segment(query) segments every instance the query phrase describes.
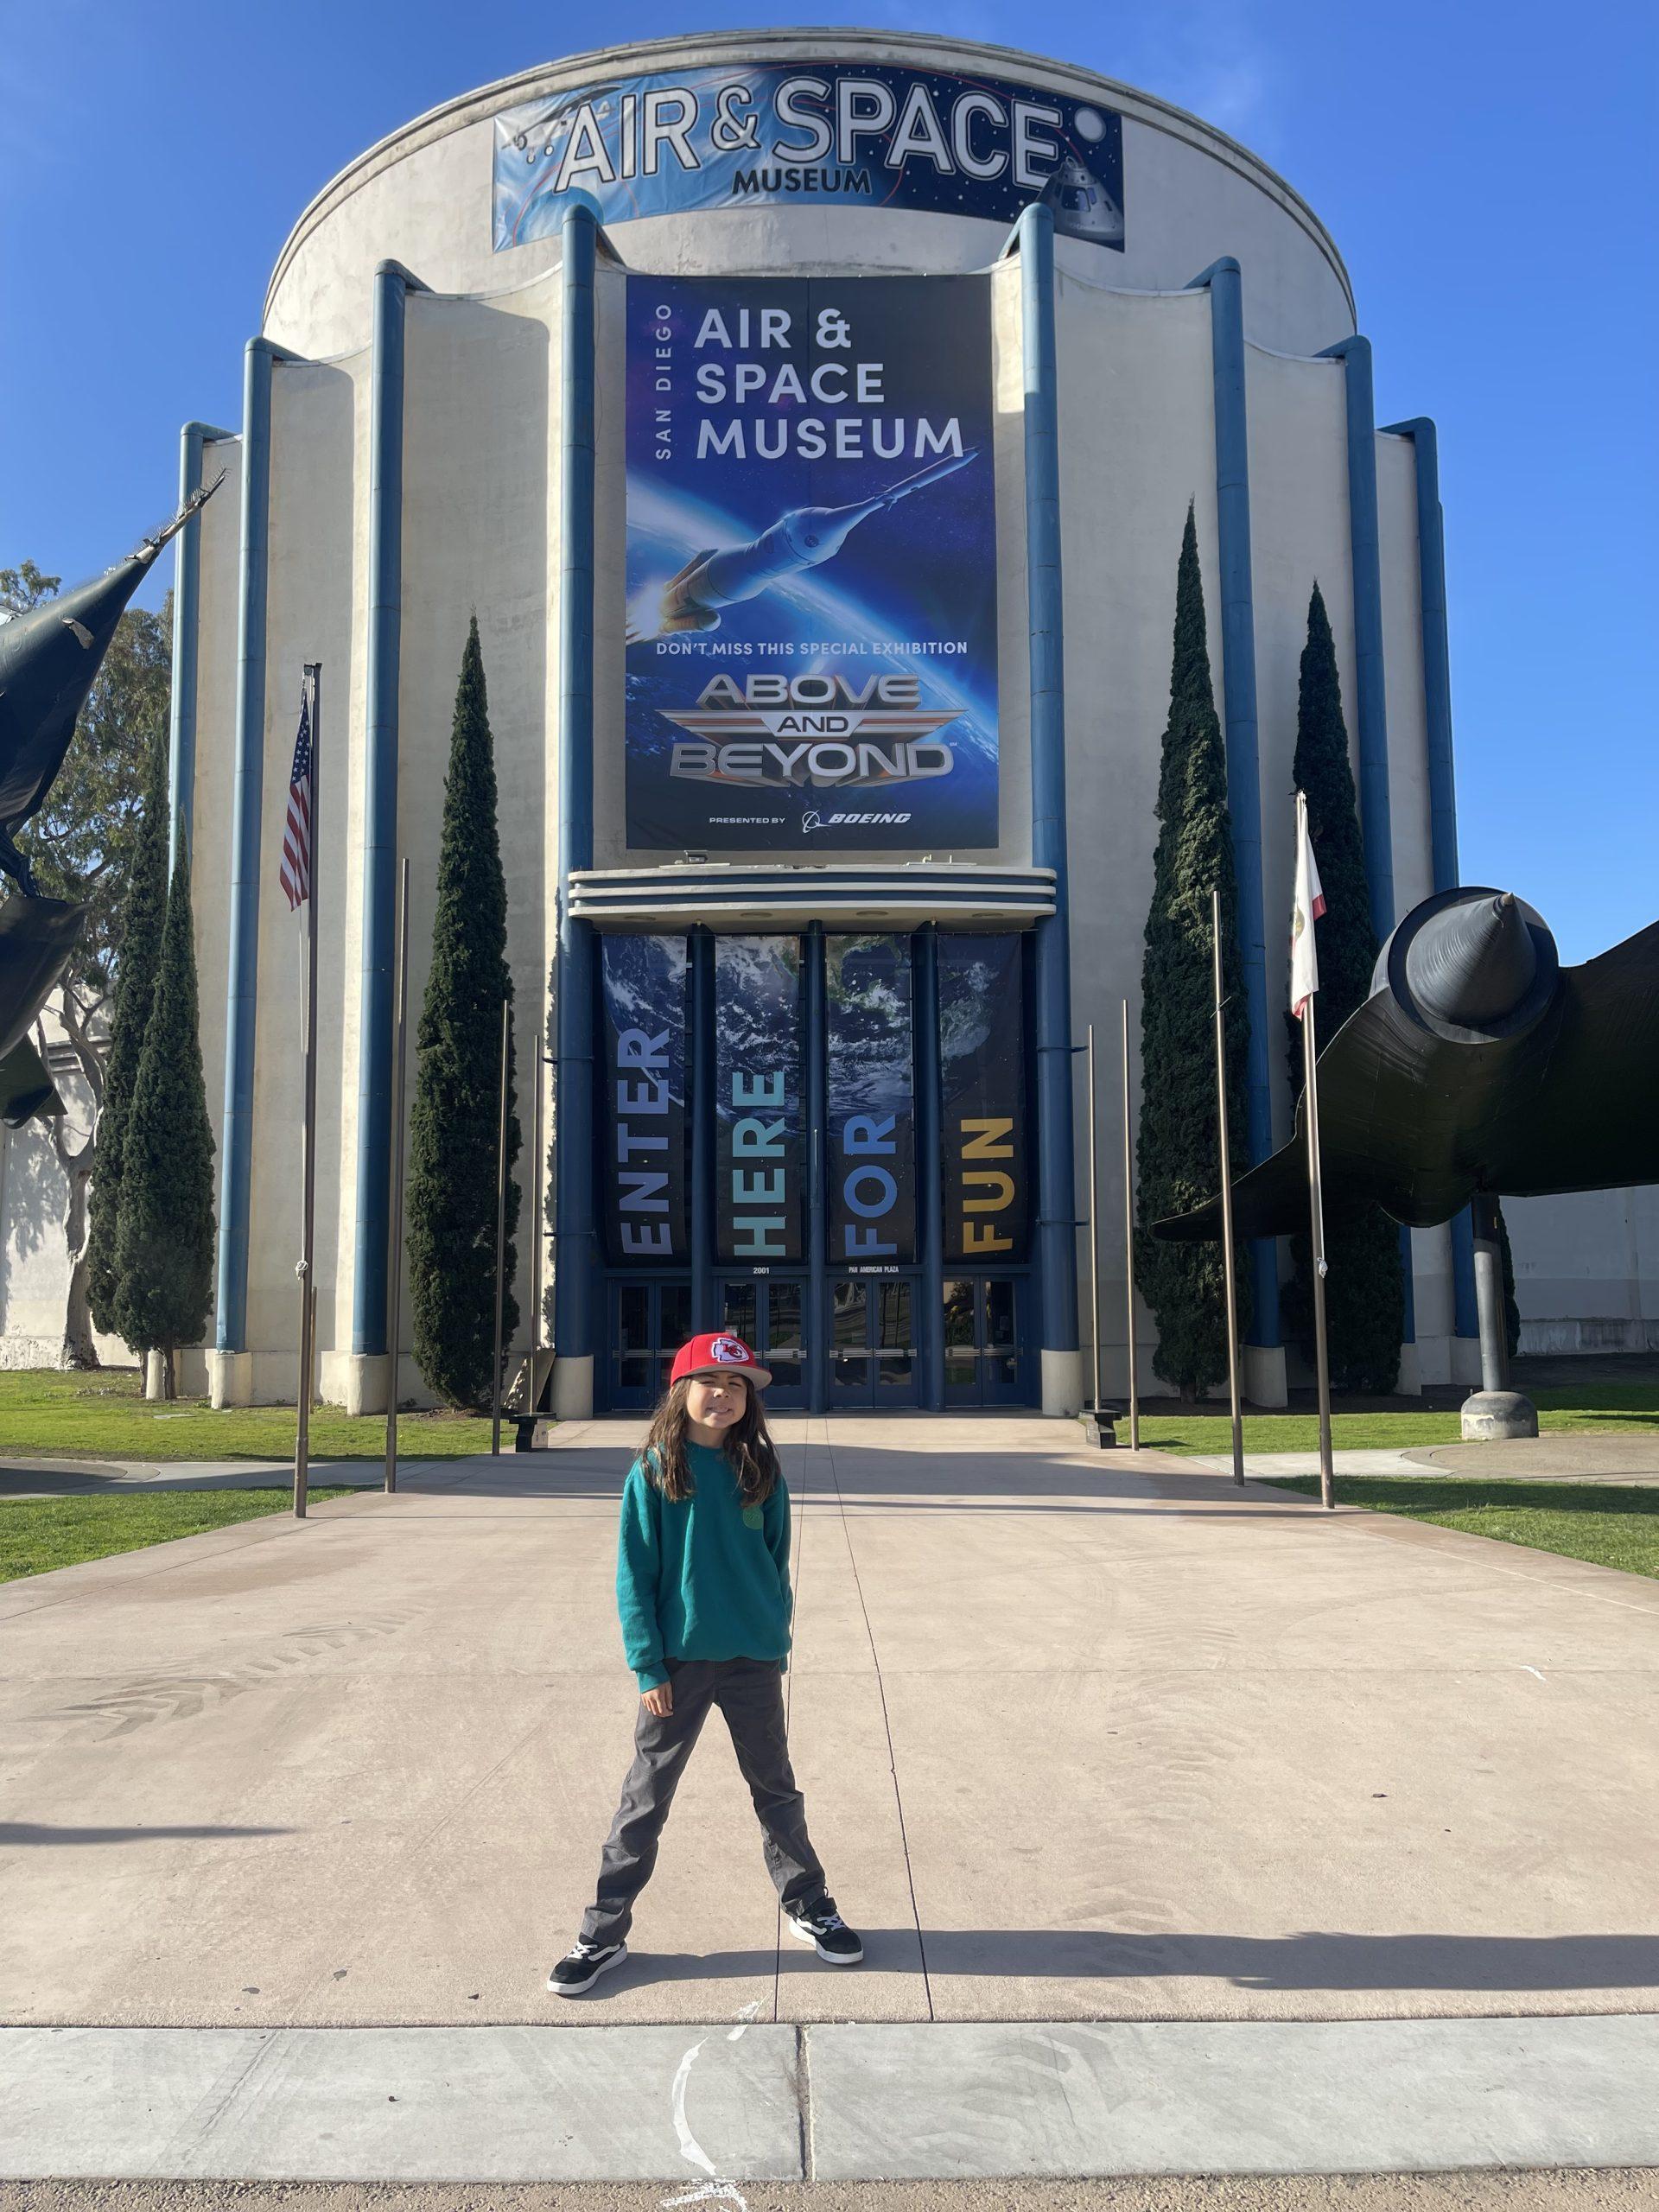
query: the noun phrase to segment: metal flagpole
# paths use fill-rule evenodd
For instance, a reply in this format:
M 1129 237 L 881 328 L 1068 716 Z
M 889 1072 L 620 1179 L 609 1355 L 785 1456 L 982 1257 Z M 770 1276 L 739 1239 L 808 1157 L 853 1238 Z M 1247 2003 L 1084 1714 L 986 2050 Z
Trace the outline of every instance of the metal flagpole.
M 1325 1253 L 1317 1094 L 1314 998 L 1309 995 L 1303 1013 L 1305 1078 L 1310 1191 L 1313 1303 L 1319 1409 L 1320 1498 L 1325 1508 L 1333 1509 L 1333 1472 L 1325 1284 L 1327 1269 Z
M 492 1398 L 493 1410 L 492 1455 L 499 1455 L 500 1447 L 505 1274 L 505 1230 L 508 1103 L 508 1072 L 510 1001 L 504 998 L 502 1007 L 498 1145 L 498 1192 L 495 1261 L 494 1353 Z
M 388 1302 L 387 1344 L 389 1365 L 385 1455 L 385 1491 L 388 1495 L 396 1491 L 398 1459 L 397 1425 L 404 1167 L 404 1099 L 408 981 L 409 860 L 403 858 L 400 873 L 400 911 L 396 988 L 391 1121 L 393 1147 L 389 1213 Z
M 318 949 L 317 910 L 320 886 L 321 774 L 320 770 L 320 663 L 304 664 L 309 705 L 311 791 L 306 910 L 307 920 L 306 980 L 303 999 L 304 1058 L 304 1099 L 302 1133 L 302 1229 L 300 1354 L 293 1510 L 296 1517 L 307 1517 L 308 1485 L 309 1416 L 313 1393 L 315 1335 L 315 1294 L 314 1267 L 316 1097 L 316 1048 Z
M 538 1020 L 534 1037 L 533 1071 L 531 1192 L 534 1233 L 531 1257 L 531 1402 L 525 1410 L 533 1413 L 536 1409 L 536 1358 L 540 1349 L 543 1321 L 541 1286 L 543 1238 L 543 1096 L 544 1076 L 544 1029 Z
M 1122 1100 L 1124 1148 L 1127 1341 L 1128 1370 L 1128 1397 L 1130 1449 L 1139 1449 L 1139 1423 L 1135 1331 L 1133 1162 L 1129 1046 L 1128 1002 L 1126 997 L 1122 1002 Z
M 1214 1020 L 1217 1084 L 1221 1204 L 1233 1476 L 1236 1485 L 1244 1483 L 1241 1405 L 1238 1371 L 1237 1324 L 1225 1052 L 1224 999 L 1219 890 L 1211 888 L 1214 995 Z
M 1093 1356 L 1092 1377 L 1092 1408 L 1096 1419 L 1100 1416 L 1102 1400 L 1099 1286 L 1099 1237 L 1097 1201 L 1097 1120 L 1094 1025 L 1087 1027 L 1087 1080 L 1089 1124 L 1089 1171 L 1090 1247 L 1090 1300 Z

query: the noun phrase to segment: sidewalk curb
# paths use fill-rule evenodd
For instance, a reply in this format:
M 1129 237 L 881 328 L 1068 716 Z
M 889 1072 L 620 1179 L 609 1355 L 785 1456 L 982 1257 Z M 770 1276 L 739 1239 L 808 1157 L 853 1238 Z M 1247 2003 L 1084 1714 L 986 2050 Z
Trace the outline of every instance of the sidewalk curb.
M 1213 2173 L 1304 2174 L 1638 2165 L 1659 2164 L 1659 2015 L 1596 2015 L 1344 2022 L 870 2024 L 252 2030 L 0 2029 L 0 2174 L 8 2178 L 448 2182 L 627 2180 L 873 2180 Z

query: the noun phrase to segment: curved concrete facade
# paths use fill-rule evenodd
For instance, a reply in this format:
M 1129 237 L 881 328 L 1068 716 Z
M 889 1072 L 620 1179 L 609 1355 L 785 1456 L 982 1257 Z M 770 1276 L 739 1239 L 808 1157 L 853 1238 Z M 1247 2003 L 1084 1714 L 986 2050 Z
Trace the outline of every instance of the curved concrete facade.
M 1310 590 L 1319 581 L 1332 616 L 1369 840 L 1389 858 L 1372 903 L 1398 914 L 1429 891 L 1443 620 L 1428 425 L 1378 433 L 1370 421 L 1370 363 L 1336 248 L 1293 190 L 1222 134 L 1141 93 L 1035 57 L 938 40 L 828 31 L 680 40 L 574 59 L 454 101 L 373 148 L 318 196 L 284 248 L 266 304 L 269 411 L 208 454 L 232 479 L 201 516 L 194 764 L 203 1041 L 213 1101 L 251 1071 L 251 1109 L 219 1124 L 226 1173 L 215 1388 L 223 1398 L 292 1394 L 296 1336 L 292 1267 L 300 1098 L 294 927 L 275 877 L 302 662 L 324 663 L 320 1341 L 324 1393 L 356 1407 L 383 1402 L 389 1366 L 384 1329 L 387 855 L 411 860 L 411 1009 L 423 991 L 454 680 L 471 613 L 480 617 L 494 731 L 522 1064 L 558 939 L 561 882 L 572 867 L 570 912 L 650 918 L 652 875 L 685 884 L 686 855 L 627 847 L 623 810 L 623 305 L 626 275 L 991 270 L 1001 788 L 1000 842 L 967 855 L 893 851 L 865 905 L 798 866 L 747 927 L 992 927 L 1000 911 L 1070 956 L 1070 1024 L 1033 1046 L 1051 1073 L 1093 1023 L 1111 1070 L 1122 999 L 1137 1012 L 1179 543 L 1189 503 L 1197 512 L 1217 703 L 1224 711 L 1257 1042 L 1250 1140 L 1258 1153 L 1289 1133 L 1283 1036 L 1296 685 Z M 979 73 L 1098 103 L 1122 116 L 1124 249 L 1061 236 L 1039 278 L 1037 231 L 924 209 L 747 205 L 607 224 L 592 283 L 592 548 L 573 543 L 569 480 L 588 433 L 571 418 L 570 277 L 559 235 L 492 251 L 490 148 L 502 109 L 627 73 L 658 73 L 740 57 L 761 64 L 845 63 Z M 1456 1336 L 1448 1236 L 1414 1238 L 1415 1330 L 1404 1382 L 1468 1379 L 1473 1347 Z M 1104 1385 L 1123 1389 L 1121 1151 L 1116 1115 L 1103 1105 L 1100 1192 Z M 1049 1281 L 1027 1394 L 1058 1413 L 1076 1404 L 1087 1358 L 1087 1241 L 1077 1237 L 1084 1342 Z M 560 752 L 575 655 L 592 664 L 592 816 L 586 853 L 563 859 Z M 1246 1381 L 1263 1403 L 1285 1389 L 1268 1253 Z M 1058 898 L 1040 823 L 1062 723 L 1065 807 Z M 599 1350 L 560 1361 L 565 1410 L 592 1402 Z M 260 862 L 238 893 L 232 827 L 258 807 Z M 1065 1212 L 1047 1233 L 1068 1237 L 1088 1177 L 1080 1110 Z M 1042 560 L 1059 594 L 1045 612 L 1029 585 L 1036 531 L 1057 524 Z M 269 480 L 264 543 L 251 544 L 250 471 Z M 1058 443 L 1058 501 L 1039 498 L 1045 434 Z M 519 1233 L 521 1311 L 531 1311 L 529 1208 Z M 868 855 L 812 848 L 820 868 L 856 870 Z M 1049 387 L 1039 391 L 1032 346 L 1052 328 Z M 239 918 L 245 969 L 233 992 L 226 950 Z M 399 1393 L 419 1395 L 404 1330 Z M 1063 696 L 1041 690 L 1064 640 Z M 713 887 L 711 927 L 737 927 Z
M 1354 330 L 1352 292 L 1335 245 L 1306 204 L 1255 156 L 1196 118 L 1115 80 L 1015 50 L 941 38 L 839 31 L 719 34 L 603 49 L 535 69 L 444 105 L 369 149 L 318 194 L 284 245 L 269 289 L 264 328 L 272 340 L 315 358 L 342 353 L 367 341 L 369 288 L 378 261 L 397 258 L 435 291 L 474 295 L 518 289 L 558 262 L 553 238 L 493 253 L 489 193 L 494 121 L 503 111 L 556 94 L 608 84 L 621 73 L 671 73 L 734 61 L 780 67 L 820 60 L 905 66 L 1002 79 L 1098 103 L 1122 117 L 1128 224 L 1113 281 L 1127 289 L 1177 289 L 1207 263 L 1230 253 L 1252 272 L 1245 327 L 1262 345 L 1311 354 Z M 821 270 L 945 270 L 980 268 L 1001 251 L 1006 228 L 954 215 L 791 205 L 641 218 L 618 226 L 618 251 L 639 270 L 805 274 Z M 1089 250 L 1062 239 L 1061 259 L 1086 263 Z

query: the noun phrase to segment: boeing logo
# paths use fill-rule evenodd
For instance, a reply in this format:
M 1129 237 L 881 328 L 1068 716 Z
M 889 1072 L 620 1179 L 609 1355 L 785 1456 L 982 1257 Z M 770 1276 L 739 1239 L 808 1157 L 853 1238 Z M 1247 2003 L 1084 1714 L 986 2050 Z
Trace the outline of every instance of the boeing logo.
M 902 825 L 912 819 L 910 812 L 868 812 L 838 811 L 826 817 L 810 808 L 804 813 L 800 826 L 804 835 L 819 831 L 876 825 Z

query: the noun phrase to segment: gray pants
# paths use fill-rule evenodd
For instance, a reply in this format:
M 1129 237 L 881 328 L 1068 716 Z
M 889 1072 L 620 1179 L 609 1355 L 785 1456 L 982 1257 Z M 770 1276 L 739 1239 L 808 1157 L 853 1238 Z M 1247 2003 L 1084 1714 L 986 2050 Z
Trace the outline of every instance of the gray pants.
M 592 1944 L 613 1944 L 624 1939 L 631 1924 L 632 1904 L 655 1868 L 661 1832 L 680 1777 L 712 1704 L 718 1705 L 727 1720 L 740 1768 L 761 1822 L 766 1866 L 786 1909 L 814 1902 L 826 1888 L 823 1872 L 806 1833 L 803 1797 L 795 1786 L 785 1742 L 782 1677 L 776 1662 L 743 1658 L 707 1661 L 666 1659 L 674 1706 L 669 1716 L 654 1716 L 641 1701 L 637 1716 L 634 1758 L 623 1786 L 620 1803 L 603 1853 L 594 1904 L 584 1914 L 580 1936 Z

